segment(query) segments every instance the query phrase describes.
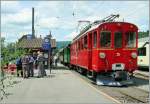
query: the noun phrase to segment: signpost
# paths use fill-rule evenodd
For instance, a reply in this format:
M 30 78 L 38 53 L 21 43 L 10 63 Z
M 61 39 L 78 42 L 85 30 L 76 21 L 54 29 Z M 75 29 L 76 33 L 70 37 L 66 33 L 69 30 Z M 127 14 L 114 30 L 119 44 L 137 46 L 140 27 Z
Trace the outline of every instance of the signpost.
M 42 45 L 43 50 L 47 50 L 48 52 L 48 68 L 50 71 L 50 75 L 51 73 L 50 61 L 51 53 L 51 49 L 50 38 L 49 37 L 45 37 L 44 40 L 43 44 Z

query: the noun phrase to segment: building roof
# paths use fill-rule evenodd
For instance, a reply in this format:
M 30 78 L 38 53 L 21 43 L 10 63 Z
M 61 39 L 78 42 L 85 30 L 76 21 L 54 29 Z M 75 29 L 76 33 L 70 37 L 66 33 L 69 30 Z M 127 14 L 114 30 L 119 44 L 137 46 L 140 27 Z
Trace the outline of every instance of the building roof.
M 35 48 L 33 49 L 38 48 L 42 48 L 42 44 L 44 41 L 44 39 L 40 38 L 28 39 L 24 38 L 24 35 L 19 41 L 17 47 L 20 48 Z M 56 48 L 56 40 L 55 39 L 51 39 L 51 46 L 52 48 Z

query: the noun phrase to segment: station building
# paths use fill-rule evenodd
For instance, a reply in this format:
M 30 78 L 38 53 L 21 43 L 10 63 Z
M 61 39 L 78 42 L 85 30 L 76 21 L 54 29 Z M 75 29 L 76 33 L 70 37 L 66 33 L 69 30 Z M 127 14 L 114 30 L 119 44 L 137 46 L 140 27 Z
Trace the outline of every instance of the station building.
M 35 37 L 34 35 L 26 34 L 28 35 L 24 35 L 18 40 L 17 47 L 17 48 L 21 49 L 25 49 L 29 52 L 30 50 L 30 53 L 37 53 L 39 51 L 43 52 L 44 56 L 47 60 L 44 62 L 45 68 L 48 68 L 48 51 L 43 49 L 42 46 L 42 45 L 44 41 L 44 37 L 43 39 L 40 35 L 40 37 Z M 51 54 L 52 52 L 50 59 L 52 62 L 53 58 L 53 52 L 56 48 L 56 39 L 51 39 L 51 35 L 48 35 L 46 36 L 50 38 L 51 50 Z

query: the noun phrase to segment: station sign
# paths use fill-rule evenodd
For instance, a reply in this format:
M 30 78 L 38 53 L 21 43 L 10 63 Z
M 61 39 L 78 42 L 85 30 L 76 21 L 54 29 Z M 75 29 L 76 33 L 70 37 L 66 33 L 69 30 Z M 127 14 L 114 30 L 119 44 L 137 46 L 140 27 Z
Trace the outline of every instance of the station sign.
M 43 43 L 42 46 L 43 50 L 51 50 L 51 46 L 49 38 L 45 38 Z

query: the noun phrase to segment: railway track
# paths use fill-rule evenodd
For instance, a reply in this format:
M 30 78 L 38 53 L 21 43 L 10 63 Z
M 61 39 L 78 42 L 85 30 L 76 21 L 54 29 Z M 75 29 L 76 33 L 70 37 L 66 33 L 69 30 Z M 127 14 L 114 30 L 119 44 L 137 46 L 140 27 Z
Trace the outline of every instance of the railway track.
M 86 82 L 94 87 L 99 90 L 105 93 L 110 96 L 119 101 L 123 104 L 148 104 L 149 102 L 149 92 L 146 91 L 138 88 L 137 89 L 136 85 L 121 87 L 115 87 L 103 86 L 99 86 L 95 84 L 95 82 L 85 76 L 84 76 L 77 72 L 73 70 L 72 71 L 73 73 L 82 79 Z
M 149 80 L 149 76 L 147 75 L 145 75 L 141 73 L 134 73 L 133 76 L 135 77 L 144 79 Z M 149 73 L 149 72 L 148 71 L 148 73 Z

